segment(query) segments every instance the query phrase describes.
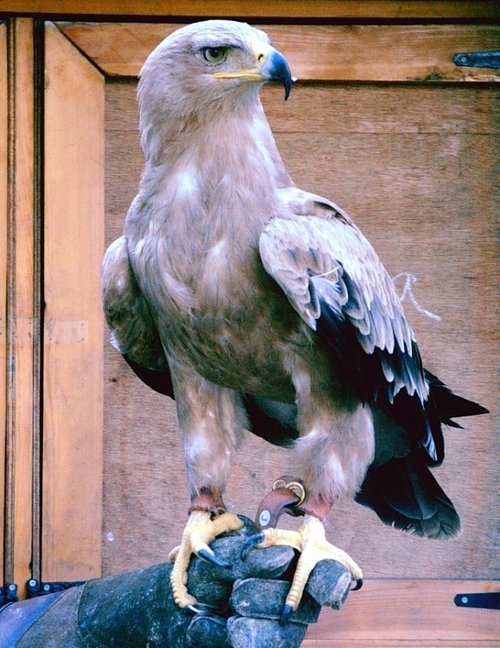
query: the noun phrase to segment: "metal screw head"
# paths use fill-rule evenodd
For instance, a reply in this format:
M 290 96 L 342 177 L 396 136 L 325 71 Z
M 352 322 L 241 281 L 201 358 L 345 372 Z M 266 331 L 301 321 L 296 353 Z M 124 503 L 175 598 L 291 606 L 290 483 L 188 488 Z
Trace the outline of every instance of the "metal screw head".
M 259 523 L 261 527 L 264 527 L 268 525 L 270 521 L 271 517 L 270 511 L 266 509 L 265 509 L 260 513 L 259 518 Z
M 461 601 L 463 604 L 467 604 L 468 602 L 468 598 L 467 596 L 463 596 L 461 599 Z
M 11 591 L 11 592 L 16 590 L 16 585 L 11 583 L 11 584 L 8 585 L 8 590 Z

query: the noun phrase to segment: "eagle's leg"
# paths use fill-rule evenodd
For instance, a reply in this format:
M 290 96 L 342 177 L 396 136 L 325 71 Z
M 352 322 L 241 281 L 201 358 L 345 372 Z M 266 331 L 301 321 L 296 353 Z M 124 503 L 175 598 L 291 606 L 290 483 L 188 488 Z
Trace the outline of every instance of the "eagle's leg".
M 223 533 L 240 529 L 244 525 L 237 516 L 226 512 L 221 495 L 204 488 L 201 493 L 192 498 L 189 517 L 182 535 L 181 544 L 172 550 L 169 557 L 174 563 L 170 578 L 174 599 L 177 605 L 182 608 L 192 608 L 198 601 L 187 591 L 187 574 L 191 556 L 194 554 L 223 568 L 230 568 L 231 565 L 217 557 L 209 546 L 211 541 Z
M 175 602 L 181 607 L 193 606 L 197 601 L 187 591 L 188 570 L 190 559 L 193 554 L 227 568 L 225 563 L 219 561 L 209 546 L 210 542 L 222 533 L 240 529 L 244 525 L 236 515 L 227 513 L 222 498 L 230 473 L 232 459 L 247 424 L 246 413 L 239 394 L 233 390 L 224 388 L 208 381 L 194 371 L 192 367 L 180 363 L 175 357 L 169 356 L 168 360 L 172 375 L 179 424 L 184 450 L 186 470 L 191 502 L 188 521 L 183 533 L 180 546 L 171 553 L 174 565 L 171 575 L 172 588 Z
M 306 497 L 300 506 L 305 515 L 304 523 L 298 531 L 285 531 L 271 528 L 249 539 L 248 546 L 253 543 L 262 548 L 279 544 L 289 544 L 301 552 L 286 603 L 284 617 L 297 608 L 310 573 L 316 564 L 323 559 L 331 558 L 345 565 L 358 585 L 362 579 L 362 571 L 352 558 L 326 540 L 323 521 L 335 502 L 342 498 L 351 497 L 358 491 L 374 455 L 374 431 L 371 410 L 357 399 L 350 391 L 349 386 L 331 374 L 328 378 L 328 367 L 321 367 L 322 358 L 318 358 L 315 367 L 306 367 L 298 359 L 292 369 L 292 375 L 295 388 L 298 414 L 297 419 L 300 437 L 295 444 L 297 474 L 304 486 Z
M 264 548 L 279 545 L 285 545 L 292 546 L 300 552 L 297 565 L 287 597 L 282 617 L 285 621 L 291 612 L 297 609 L 303 594 L 304 589 L 310 574 L 318 562 L 325 559 L 332 559 L 342 564 L 350 571 L 352 578 L 356 583 L 355 589 L 361 588 L 363 577 L 362 570 L 354 560 L 344 551 L 338 548 L 326 540 L 324 526 L 322 520 L 331 508 L 331 504 L 320 497 L 307 498 L 300 508 L 305 512 L 304 522 L 298 531 L 275 528 L 269 528 L 254 535 L 245 543 L 244 552 L 253 546 Z

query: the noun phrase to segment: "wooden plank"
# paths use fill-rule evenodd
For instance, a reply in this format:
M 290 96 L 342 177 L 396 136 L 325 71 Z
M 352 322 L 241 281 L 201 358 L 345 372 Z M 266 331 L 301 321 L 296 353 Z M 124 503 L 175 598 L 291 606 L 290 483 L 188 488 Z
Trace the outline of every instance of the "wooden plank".
M 38 326 L 34 318 L 34 187 L 33 52 L 33 25 L 30 19 L 11 20 L 8 25 L 8 104 L 9 113 L 7 219 L 7 257 L 6 282 L 7 286 L 6 413 L 6 474 L 4 560 L 6 581 L 21 585 L 31 576 L 30 567 L 32 555 L 32 468 L 34 425 L 34 354 Z
M 472 133 L 479 135 L 495 135 L 498 130 L 498 116 L 491 111 L 499 90 L 495 87 L 487 88 L 483 86 L 466 87 L 468 101 L 457 101 L 458 92 L 456 86 L 426 84 L 398 90 L 393 86 L 339 85 L 334 87 L 329 83 L 318 82 L 313 84 L 297 85 L 286 104 L 279 95 L 279 88 L 264 87 L 262 94 L 268 118 L 275 133 L 326 133 L 330 136 L 351 134 L 384 135 L 397 133 L 411 135 L 445 135 Z M 365 104 L 371 92 L 376 94 L 378 105 L 375 111 Z M 133 95 L 130 110 L 137 110 L 136 100 Z
M 294 75 L 302 81 L 320 80 L 353 81 L 500 81 L 500 71 L 475 68 L 463 68 L 455 66 L 452 60 L 454 52 L 495 49 L 500 41 L 500 26 L 440 25 L 353 25 L 349 26 L 263 25 L 274 44 L 288 59 Z M 109 76 L 137 76 L 146 58 L 159 42 L 180 25 L 171 24 L 99 23 L 58 24 L 64 34 Z
M 101 566 L 103 385 L 102 380 L 102 345 L 103 323 L 100 295 L 100 267 L 103 251 L 103 229 L 104 147 L 103 143 L 104 91 L 102 75 L 49 23 L 46 34 L 45 171 L 45 285 L 44 403 L 43 488 L 43 580 L 72 580 L 100 575 Z
M 307 648 L 346 646 L 366 647 L 370 646 L 434 648 L 438 646 L 497 646 L 500 635 L 500 621 L 497 611 L 457 607 L 453 601 L 456 594 L 463 593 L 500 591 L 500 583 L 491 581 L 435 580 L 368 580 L 359 592 L 351 593 L 341 612 L 323 610 L 318 623 L 310 626 L 303 645 Z
M 6 329 L 7 289 L 7 236 L 8 206 L 7 202 L 8 190 L 8 146 L 8 101 L 7 38 L 7 24 L 0 24 L 0 197 L 0 335 L 0 503 L 2 512 L 0 516 L 0 547 L 4 547 L 5 458 L 6 432 L 6 413 L 7 401 L 6 397 L 7 343 Z M 0 583 L 4 584 L 4 566 L 3 559 L 0 563 Z
M 107 0 L 104 6 L 100 0 L 6 0 L 0 0 L 0 12 L 37 13 L 61 15 L 112 16 L 133 16 L 172 17 L 201 16 L 218 17 L 235 16 L 261 18 L 306 19 L 311 20 L 315 18 L 346 19 L 357 19 L 382 18 L 399 20 L 408 19 L 459 19 L 492 18 L 499 17 L 498 4 L 494 1 L 485 1 L 408 0 L 404 2 L 397 0 L 363 0 L 355 2 L 351 0 L 311 0 L 305 4 L 302 0 L 276 0 L 271 3 L 267 0 L 234 0 L 229 4 L 220 0 L 215 1 L 195 0 Z
M 495 361 L 484 363 L 484 358 L 497 358 L 497 283 L 494 230 L 494 196 L 499 179 L 495 171 L 498 131 L 498 92 L 495 87 L 418 85 L 401 86 L 323 84 L 314 87 L 299 86 L 285 105 L 279 87 L 263 91 L 265 106 L 287 167 L 298 186 L 330 197 L 346 208 L 375 246 L 391 274 L 407 271 L 418 276 L 414 294 L 423 307 L 441 316 L 441 322 L 428 319 L 407 302 L 407 313 L 416 332 L 426 365 L 458 392 L 494 410 L 497 385 Z M 105 361 L 106 422 L 104 571 L 111 573 L 162 561 L 179 539 L 186 517 L 188 499 L 173 403 L 142 386 L 108 342 Z M 499 503 L 497 495 L 498 469 L 494 415 L 463 420 L 465 431 L 447 430 L 447 459 L 435 474 L 458 507 L 465 527 L 461 536 L 448 542 L 426 541 L 385 527 L 373 513 L 353 503 L 335 506 L 327 525 L 328 537 L 358 560 L 369 577 L 414 578 L 499 578 L 500 572 L 495 550 Z M 143 162 L 138 133 L 135 81 L 111 80 L 106 89 L 106 242 L 120 236 L 126 211 L 137 190 Z M 290 471 L 291 454 L 248 435 L 237 455 L 226 499 L 232 510 L 252 516 L 273 478 Z
M 267 117 L 271 124 L 274 133 L 304 134 L 326 132 L 329 136 L 344 134 L 384 135 L 388 133 L 396 133 L 412 135 L 473 133 L 479 135 L 495 135 L 498 131 L 499 109 L 492 111 L 499 90 L 494 86 L 488 88 L 479 85 L 462 89 L 457 102 L 457 88 L 452 85 L 420 85 L 410 88 L 397 89 L 390 85 L 378 86 L 320 83 L 296 86 L 285 104 L 280 87 L 264 86 L 261 94 Z M 115 133 L 128 137 L 126 145 L 133 150 L 135 164 L 142 164 L 142 152 L 139 145 L 138 107 L 136 95 L 136 79 L 114 79 L 106 85 L 109 105 L 106 133 L 113 137 Z M 109 160 L 110 168 L 130 164 L 125 155 L 120 158 Z M 376 109 L 366 103 L 371 91 L 377 99 Z M 128 185 L 125 190 L 133 193 L 137 187 Z M 116 194 L 111 193 L 107 195 L 111 200 Z M 471 98 L 465 103 L 462 97 Z

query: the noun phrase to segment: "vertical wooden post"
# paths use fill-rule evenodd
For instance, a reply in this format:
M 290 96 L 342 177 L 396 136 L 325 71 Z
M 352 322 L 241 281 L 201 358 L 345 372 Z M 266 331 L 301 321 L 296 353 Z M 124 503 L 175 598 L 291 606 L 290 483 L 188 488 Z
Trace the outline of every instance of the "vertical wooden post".
M 32 530 L 33 454 L 35 427 L 33 414 L 36 377 L 34 357 L 36 353 L 39 325 L 35 316 L 34 268 L 35 264 L 34 169 L 34 62 L 33 21 L 29 19 L 11 19 L 2 33 L 6 39 L 7 83 L 2 83 L 4 96 L 7 87 L 7 148 L 3 163 L 7 168 L 7 204 L 1 207 L 6 218 L 2 226 L 2 273 L 5 279 L 6 294 L 2 297 L 5 307 L 6 331 L 3 346 L 5 358 L 5 398 L 1 400 L 5 405 L 5 508 L 4 531 L 4 581 L 21 585 L 31 576 L 30 565 L 32 558 Z
M 7 65 L 7 27 L 4 22 L 0 27 L 0 508 L 0 547 L 4 547 L 5 492 L 5 453 L 6 431 L 6 326 L 7 290 L 7 222 L 8 214 L 7 203 L 8 187 L 7 178 L 8 174 L 7 155 L 8 129 L 8 105 L 7 86 L 8 82 Z M 3 559 L 0 563 L 0 585 L 4 584 L 4 566 Z
M 53 24 L 46 26 L 45 150 L 44 169 L 45 184 L 44 237 L 44 367 L 42 571 L 43 580 L 72 580 L 100 575 L 101 564 L 103 428 L 103 322 L 100 292 L 100 270 L 104 244 L 104 77 L 70 42 Z

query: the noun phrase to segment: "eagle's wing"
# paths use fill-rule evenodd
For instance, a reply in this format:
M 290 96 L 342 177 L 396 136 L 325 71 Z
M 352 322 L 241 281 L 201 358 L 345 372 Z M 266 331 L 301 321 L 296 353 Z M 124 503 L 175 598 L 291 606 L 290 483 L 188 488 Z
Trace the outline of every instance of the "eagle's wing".
M 377 359 L 390 402 L 403 387 L 409 395 L 417 394 L 422 402 L 426 400 L 428 391 L 415 339 L 392 281 L 373 248 L 360 231 L 340 209 L 325 199 L 297 190 L 293 193 L 287 189 L 288 201 L 296 215 L 289 218 L 276 218 L 270 221 L 260 238 L 260 255 L 266 271 L 276 280 L 299 315 L 313 330 L 317 330 L 327 341 L 329 329 L 338 336 L 330 341 L 335 346 L 341 366 L 343 354 L 350 364 L 352 352 L 359 354 L 359 346 L 367 357 L 359 356 L 358 362 L 368 362 L 369 357 Z M 365 385 L 372 393 L 365 393 L 367 397 L 379 396 L 373 390 L 383 385 Z M 369 370 L 368 375 L 374 377 Z
M 338 368 L 351 383 L 362 400 L 378 401 L 391 407 L 401 392 L 422 409 L 428 395 L 428 386 L 413 333 L 405 316 L 403 307 L 390 277 L 370 244 L 345 213 L 326 199 L 295 189 L 286 189 L 281 193 L 291 212 L 292 216 L 275 218 L 268 223 L 260 238 L 260 254 L 264 267 L 280 286 L 293 307 L 308 326 L 317 331 L 324 345 L 332 355 Z M 419 440 L 434 459 L 436 452 L 428 426 L 424 425 L 419 434 Z
M 111 332 L 111 340 L 114 347 L 122 354 L 138 376 L 149 386 L 157 391 L 172 396 L 173 392 L 167 362 L 156 326 L 147 303 L 140 289 L 130 264 L 126 238 L 122 237 L 112 243 L 107 250 L 103 261 L 102 284 L 102 294 L 105 317 Z
M 369 401 L 373 412 L 376 442 L 375 458 L 356 497 L 357 501 L 371 508 L 387 523 L 427 537 L 442 537 L 456 534 L 460 527 L 459 518 L 453 506 L 425 464 L 439 464 L 444 455 L 444 442 L 441 423 L 457 425 L 451 418 L 484 413 L 485 409 L 452 393 L 443 383 L 423 368 L 416 342 L 391 279 L 371 246 L 342 210 L 326 199 L 291 187 L 280 191 L 291 216 L 273 219 L 261 235 L 260 254 L 265 268 L 281 287 L 291 304 L 306 324 L 317 331 L 325 348 L 361 398 Z

